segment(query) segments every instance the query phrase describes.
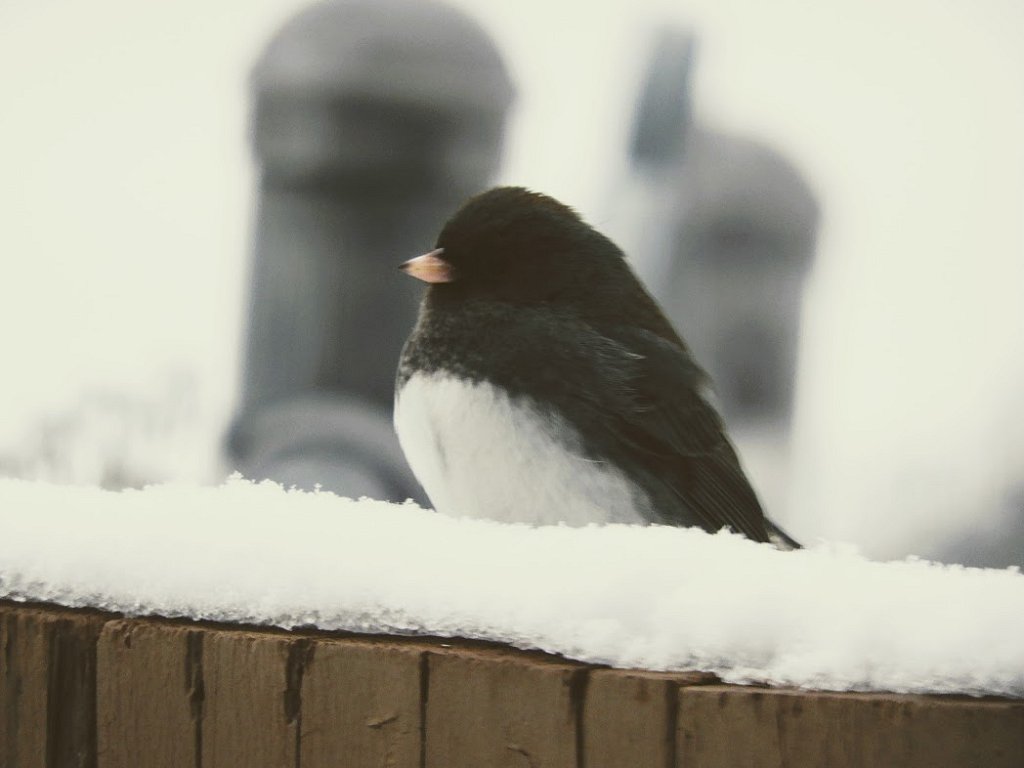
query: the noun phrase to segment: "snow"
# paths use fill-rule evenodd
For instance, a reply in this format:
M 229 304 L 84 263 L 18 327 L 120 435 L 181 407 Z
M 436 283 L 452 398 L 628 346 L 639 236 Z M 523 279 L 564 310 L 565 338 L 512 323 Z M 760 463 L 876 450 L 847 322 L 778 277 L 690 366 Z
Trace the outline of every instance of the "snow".
M 759 681 L 819 689 L 1024 696 L 1024 576 L 1017 570 L 972 569 L 911 559 L 884 563 L 869 561 L 848 547 L 820 543 L 804 551 L 782 552 L 726 532 L 713 535 L 694 529 L 630 526 L 540 527 L 447 517 L 417 507 L 288 490 L 267 481 L 258 485 L 234 476 L 220 487 L 174 484 L 119 492 L 0 479 L 0 597 L 99 608 L 134 615 L 160 615 L 277 626 L 483 639 L 539 649 L 591 663 L 656 670 L 708 669 L 729 682 Z

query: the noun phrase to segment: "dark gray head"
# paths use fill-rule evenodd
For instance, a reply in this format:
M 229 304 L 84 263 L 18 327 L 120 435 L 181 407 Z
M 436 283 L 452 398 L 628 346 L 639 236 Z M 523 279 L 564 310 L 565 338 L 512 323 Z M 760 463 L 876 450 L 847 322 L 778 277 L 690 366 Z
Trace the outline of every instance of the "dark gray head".
M 440 300 L 487 299 L 516 304 L 558 303 L 582 309 L 585 314 L 604 303 L 621 301 L 623 297 L 635 296 L 639 287 L 617 246 L 590 226 L 571 208 L 550 197 L 519 187 L 499 187 L 473 197 L 447 221 L 437 240 L 435 250 L 403 265 L 406 272 L 431 284 L 431 296 Z

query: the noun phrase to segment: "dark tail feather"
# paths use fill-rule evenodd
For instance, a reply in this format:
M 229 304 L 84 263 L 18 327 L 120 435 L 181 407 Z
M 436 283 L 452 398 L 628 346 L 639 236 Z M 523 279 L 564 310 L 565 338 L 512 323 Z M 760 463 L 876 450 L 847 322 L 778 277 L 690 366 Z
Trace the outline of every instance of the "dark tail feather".
M 772 521 L 766 519 L 765 522 L 768 533 L 769 539 L 777 548 L 786 550 L 803 549 L 802 545 Z

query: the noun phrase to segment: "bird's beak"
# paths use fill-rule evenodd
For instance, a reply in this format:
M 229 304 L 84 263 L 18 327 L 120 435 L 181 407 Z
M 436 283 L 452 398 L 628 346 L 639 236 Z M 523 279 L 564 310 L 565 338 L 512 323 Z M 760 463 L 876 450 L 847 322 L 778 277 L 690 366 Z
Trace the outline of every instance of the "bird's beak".
M 439 248 L 409 260 L 401 264 L 399 268 L 411 276 L 431 284 L 452 282 L 454 278 L 452 265 L 440 257 L 444 253 L 444 248 Z

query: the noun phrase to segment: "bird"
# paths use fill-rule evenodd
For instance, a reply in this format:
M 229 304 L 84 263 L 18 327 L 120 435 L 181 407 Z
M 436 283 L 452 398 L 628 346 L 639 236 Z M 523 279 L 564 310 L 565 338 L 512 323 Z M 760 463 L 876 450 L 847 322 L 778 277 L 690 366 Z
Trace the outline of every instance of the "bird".
M 449 515 L 537 525 L 650 524 L 700 528 L 713 533 L 725 528 L 750 539 L 790 550 L 800 545 L 766 517 L 711 399 L 710 382 L 674 328 L 630 268 L 621 249 L 589 224 L 570 206 L 524 187 L 502 186 L 472 196 L 444 223 L 433 249 L 399 265 L 405 273 L 428 284 L 414 326 L 403 347 L 396 374 L 394 424 L 403 452 L 436 511 Z

